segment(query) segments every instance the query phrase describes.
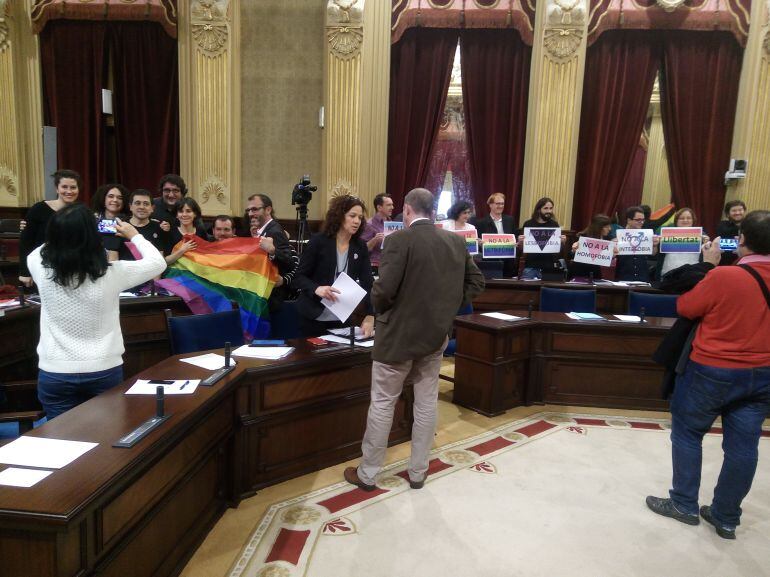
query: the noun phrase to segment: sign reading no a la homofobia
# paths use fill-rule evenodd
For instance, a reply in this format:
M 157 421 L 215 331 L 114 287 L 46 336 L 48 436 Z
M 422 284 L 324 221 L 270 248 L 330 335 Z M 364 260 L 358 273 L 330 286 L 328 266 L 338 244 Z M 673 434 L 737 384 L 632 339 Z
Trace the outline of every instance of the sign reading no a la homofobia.
M 618 229 L 616 238 L 617 242 L 618 256 L 633 255 L 653 255 L 653 229 Z
M 535 253 L 539 254 L 552 253 L 559 253 L 561 250 L 561 229 L 557 227 L 556 228 L 534 227 L 525 227 L 524 234 L 523 253 Z
M 611 266 L 614 250 L 614 242 L 606 240 L 596 239 L 588 237 L 580 237 L 575 255 L 574 262 L 582 263 L 607 267 Z

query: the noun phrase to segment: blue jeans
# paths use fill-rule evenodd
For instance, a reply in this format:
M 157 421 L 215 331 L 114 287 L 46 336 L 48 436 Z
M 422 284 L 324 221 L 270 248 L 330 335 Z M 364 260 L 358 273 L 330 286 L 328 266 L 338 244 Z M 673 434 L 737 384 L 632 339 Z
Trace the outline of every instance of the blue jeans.
M 678 375 L 671 404 L 672 422 L 671 440 L 672 444 L 673 480 L 670 495 L 678 510 L 690 514 L 698 514 L 698 496 L 701 478 L 702 450 L 702 438 L 709 430 L 717 416 L 722 416 L 724 459 L 711 506 L 713 518 L 725 527 L 732 528 L 740 523 L 741 503 L 750 490 L 758 460 L 758 446 L 763 420 L 770 410 L 770 367 L 747 369 L 725 369 L 699 364 L 690 360 L 683 375 Z
M 119 366 L 99 372 L 73 374 L 63 373 L 53 373 L 39 369 L 38 388 L 38 397 L 45 411 L 49 421 L 55 417 L 122 382 L 123 378 L 123 367 Z

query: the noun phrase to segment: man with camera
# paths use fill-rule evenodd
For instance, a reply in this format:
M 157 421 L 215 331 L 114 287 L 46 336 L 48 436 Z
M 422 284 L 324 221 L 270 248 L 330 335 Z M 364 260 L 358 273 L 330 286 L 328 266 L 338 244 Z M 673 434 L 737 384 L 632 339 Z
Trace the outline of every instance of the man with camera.
M 689 525 L 699 525 L 699 516 L 715 527 L 717 534 L 724 539 L 735 539 L 736 526 L 740 524 L 742 502 L 750 490 L 758 462 L 758 445 L 764 419 L 770 410 L 770 276 L 770 211 L 752 211 L 741 222 L 738 244 L 739 265 L 713 268 L 693 289 L 679 297 L 677 307 L 679 316 L 700 321 L 684 373 L 678 375 L 671 404 L 672 424 L 671 430 L 673 479 L 669 498 L 647 497 L 647 506 L 654 512 Z M 722 419 L 724 460 L 711 504 L 698 508 L 698 497 L 701 478 L 702 440 L 719 415 Z M 716 265 L 720 257 L 719 237 L 704 245 L 704 260 Z

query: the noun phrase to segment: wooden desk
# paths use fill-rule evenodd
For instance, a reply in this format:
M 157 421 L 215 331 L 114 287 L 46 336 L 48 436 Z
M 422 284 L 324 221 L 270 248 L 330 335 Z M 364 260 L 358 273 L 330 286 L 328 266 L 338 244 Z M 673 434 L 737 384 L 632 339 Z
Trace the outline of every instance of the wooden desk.
M 0 574 L 4 577 L 99 575 L 115 576 L 176 575 L 228 505 L 273 483 L 359 456 L 369 401 L 371 365 L 369 349 L 312 350 L 301 341 L 296 351 L 281 361 L 271 362 L 237 358 L 238 366 L 227 378 L 211 388 L 198 388 L 193 395 L 167 396 L 166 411 L 172 417 L 132 449 L 111 448 L 111 444 L 154 414 L 154 396 L 123 396 L 127 383 L 83 404 L 28 434 L 33 436 L 98 442 L 99 446 L 30 489 L 0 488 Z M 209 372 L 178 361 L 179 357 L 173 357 L 140 373 L 144 378 L 201 377 Z M 407 441 L 411 428 L 412 391 L 407 388 L 397 407 L 390 443 Z
M 539 310 L 540 292 L 541 287 L 560 288 L 574 290 L 589 290 L 596 289 L 597 293 L 596 302 L 598 314 L 626 314 L 628 306 L 628 294 L 629 290 L 662 294 L 659 290 L 649 287 L 635 287 L 631 288 L 619 286 L 605 285 L 571 284 L 555 282 L 533 281 L 522 281 L 510 279 L 492 279 L 486 281 L 486 288 L 473 302 L 474 310 L 484 312 L 489 311 L 512 310 L 520 314 L 527 311 L 529 302 L 533 301 L 534 310 Z
M 675 319 L 649 318 L 644 324 L 601 321 L 573 321 L 561 313 L 533 312 L 532 319 L 510 322 L 475 314 L 457 317 L 455 321 L 457 345 L 455 357 L 455 382 L 453 402 L 489 416 L 497 415 L 515 406 L 541 403 L 620 408 L 665 410 L 668 403 L 660 398 L 663 368 L 652 362 L 651 356 Z
M 169 307 L 175 316 L 191 314 L 187 306 L 179 297 L 147 297 L 120 299 L 121 325 L 126 350 L 124 354 L 124 375 L 128 377 L 168 357 L 169 349 L 163 310 Z M 9 381 L 32 380 L 37 378 L 37 355 L 36 350 L 39 340 L 39 323 L 40 309 L 36 304 L 24 308 L 9 310 L 0 319 L 0 379 Z

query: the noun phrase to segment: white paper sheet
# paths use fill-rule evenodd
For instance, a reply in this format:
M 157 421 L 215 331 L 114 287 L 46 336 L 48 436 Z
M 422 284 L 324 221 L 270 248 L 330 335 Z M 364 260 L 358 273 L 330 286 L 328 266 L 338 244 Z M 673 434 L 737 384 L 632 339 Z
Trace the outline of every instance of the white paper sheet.
M 568 317 L 574 320 L 606 320 L 602 317 L 594 313 L 571 312 L 569 313 L 565 313 Z
M 641 322 L 641 317 L 634 315 L 620 315 L 616 314 L 614 317 L 620 321 L 627 322 Z
M 232 356 L 238 356 L 261 359 L 272 360 L 276 360 L 284 357 L 293 351 L 295 347 L 267 347 L 259 346 L 251 347 L 248 345 L 243 345 L 232 352 Z
M 156 383 L 151 383 L 150 380 L 138 379 L 134 385 L 130 389 L 126 391 L 125 395 L 156 395 L 156 390 L 158 386 L 164 386 L 164 395 L 175 395 L 192 394 L 196 389 L 200 381 L 199 379 L 192 380 L 182 379 L 174 380 L 173 384 L 168 384 L 160 385 Z
M 522 320 L 524 317 L 520 317 L 497 312 L 488 312 L 486 313 L 481 313 L 481 316 L 486 316 L 488 317 L 506 321 L 511 321 Z
M 0 300 L 0 308 L 6 308 L 18 306 L 20 305 L 20 303 L 19 299 L 13 298 L 15 299 L 8 299 Z
M 88 451 L 96 447 L 99 443 L 73 441 L 26 436 L 23 436 L 0 448 L 0 463 L 23 466 L 57 469 L 64 467 Z
M 53 471 L 40 470 L 36 469 L 25 469 L 10 467 L 0 472 L 0 485 L 20 487 L 28 488 L 33 486 L 43 479 L 50 475 Z
M 344 324 L 358 305 L 366 295 L 366 291 L 362 288 L 350 277 L 346 273 L 342 272 L 337 278 L 332 287 L 339 290 L 339 294 L 336 294 L 337 302 L 332 302 L 327 299 L 322 299 L 321 303 Z
M 350 342 L 349 337 L 347 338 L 340 336 L 331 334 L 327 334 L 319 337 L 328 342 L 344 344 L 349 344 Z M 355 341 L 355 346 L 363 347 L 368 348 L 373 347 L 374 343 L 374 339 L 370 339 L 372 340 Z
M 209 353 L 179 360 L 208 370 L 215 370 L 224 367 L 225 360 L 225 356 L 215 353 Z M 236 365 L 235 361 L 231 358 L 231 365 Z

